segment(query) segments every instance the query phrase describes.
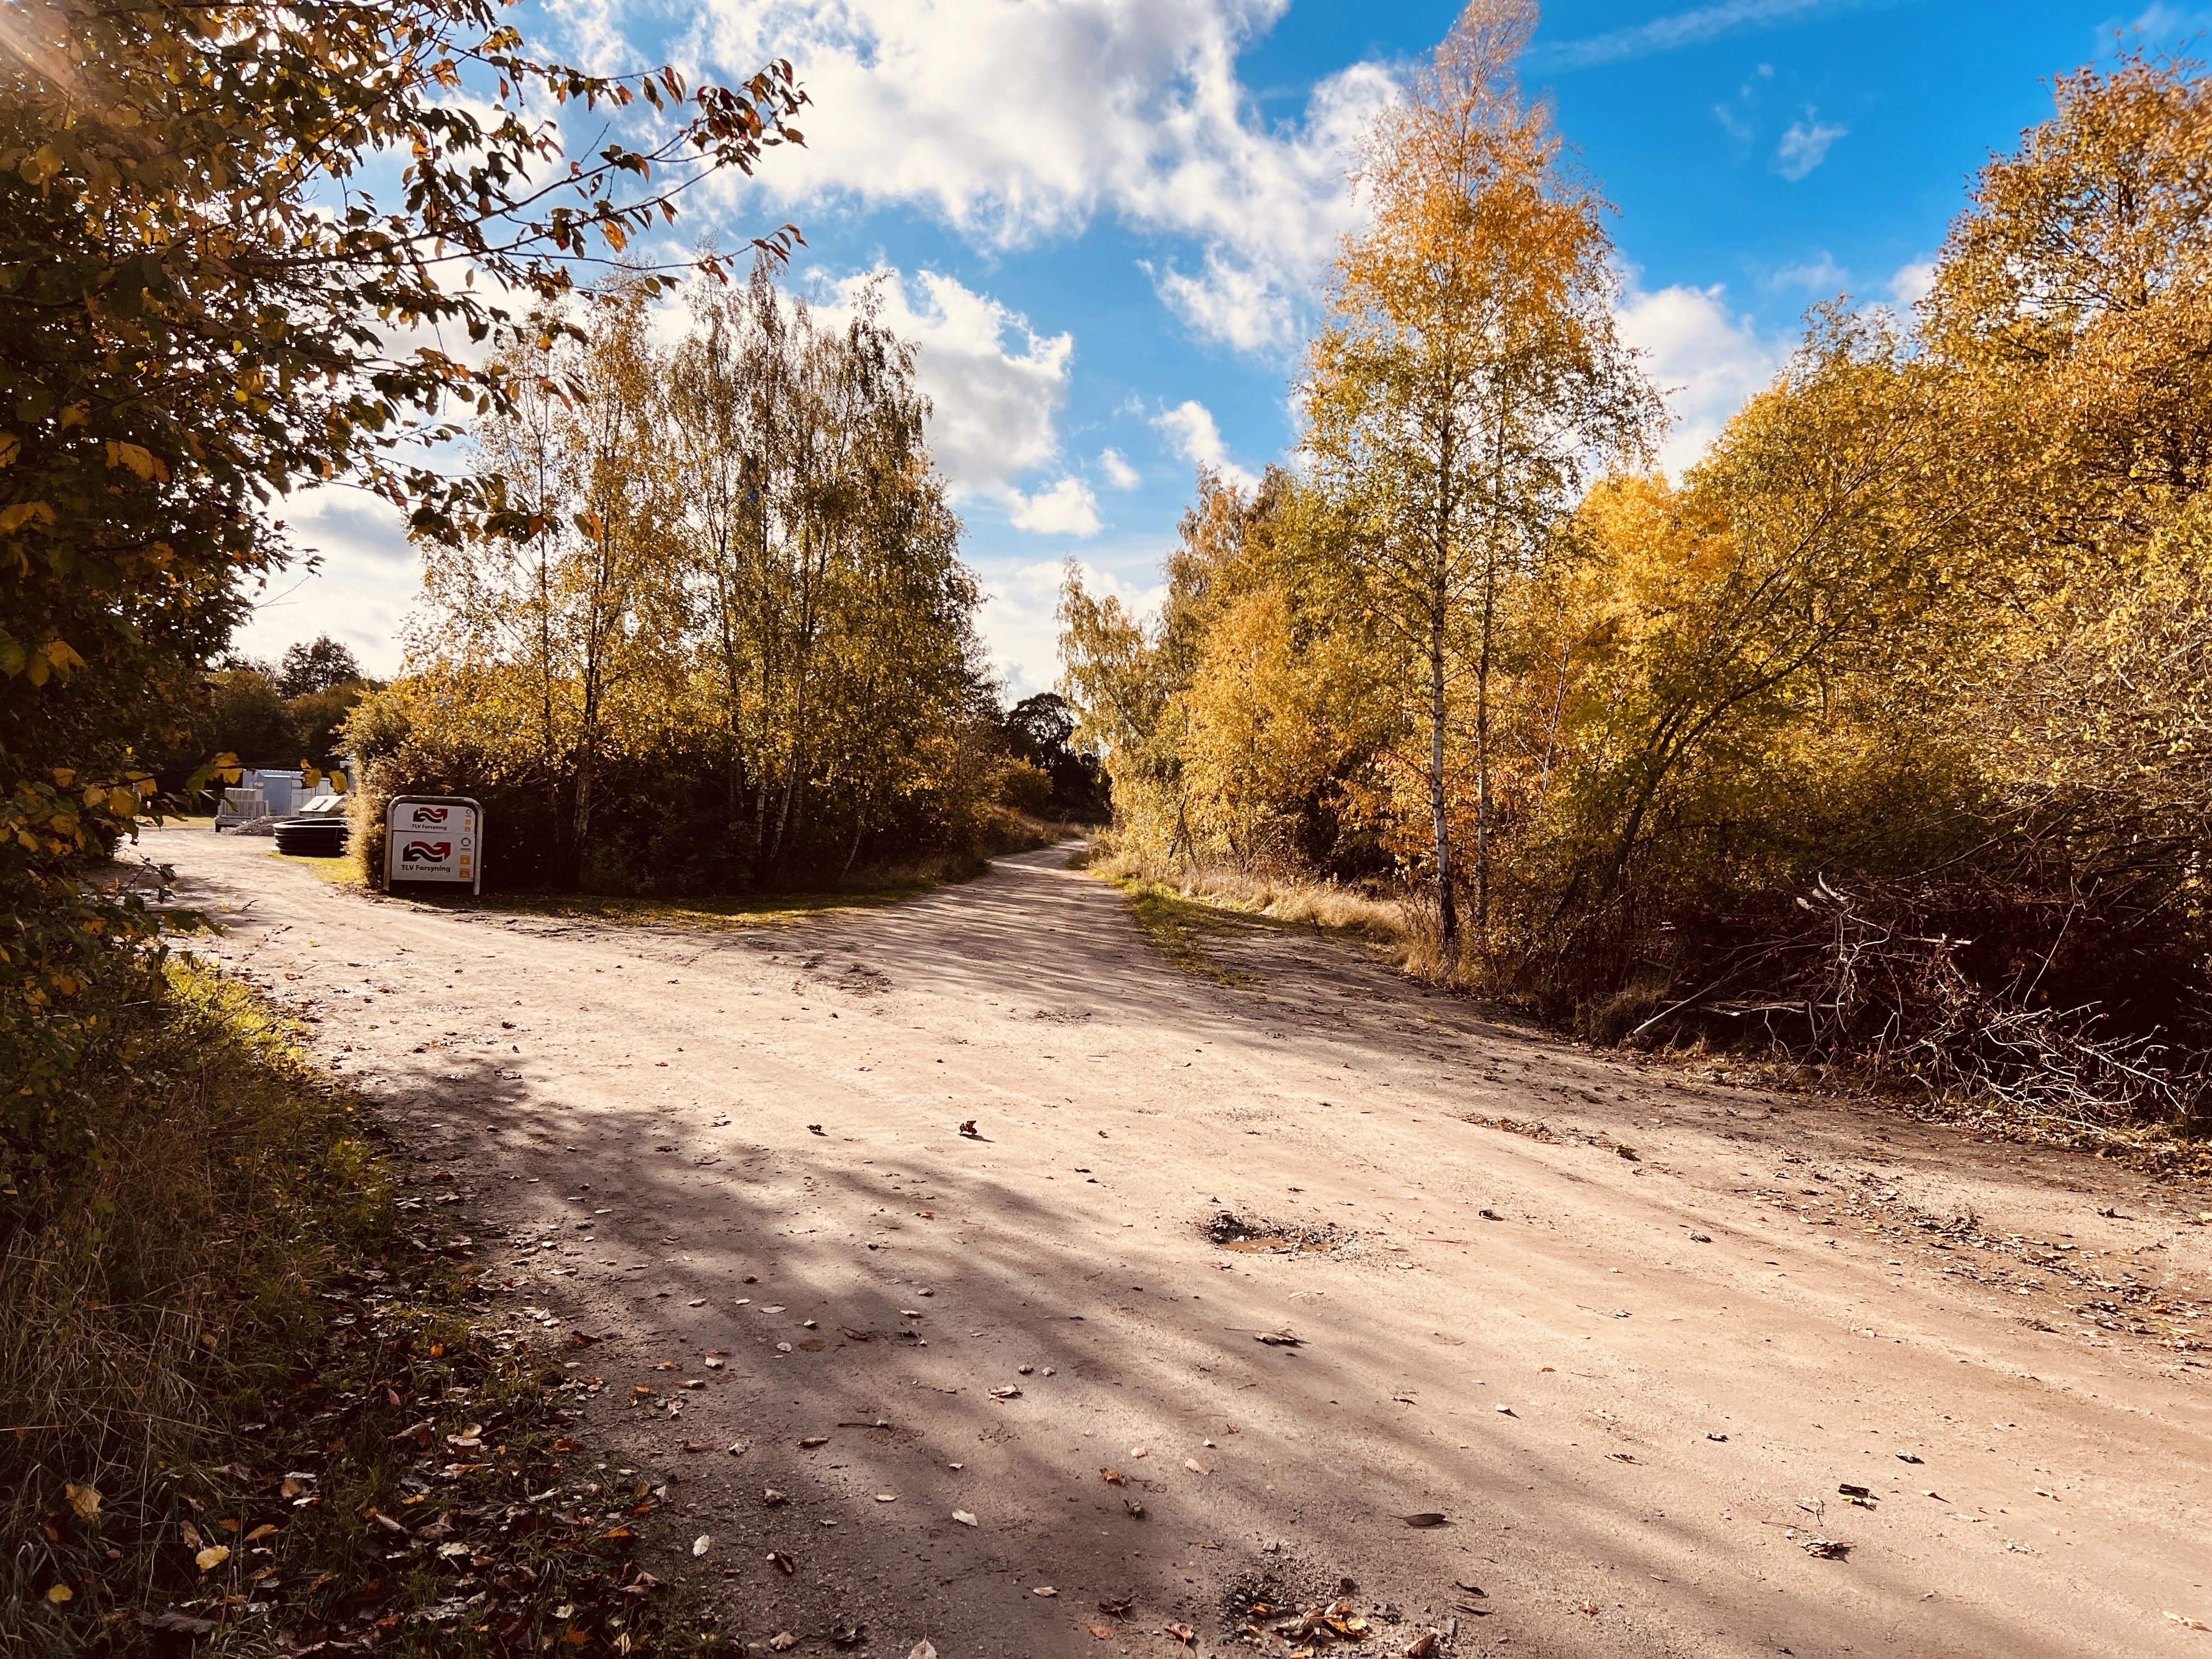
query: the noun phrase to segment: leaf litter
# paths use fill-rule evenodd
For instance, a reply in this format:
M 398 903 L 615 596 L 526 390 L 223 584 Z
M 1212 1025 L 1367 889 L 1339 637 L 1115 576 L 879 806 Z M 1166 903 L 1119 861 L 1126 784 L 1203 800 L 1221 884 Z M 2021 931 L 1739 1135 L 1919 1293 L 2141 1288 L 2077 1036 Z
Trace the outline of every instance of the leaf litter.
M 522 1325 L 502 1327 L 472 1302 L 481 1269 L 442 1239 L 401 1235 L 386 1242 L 381 1266 L 335 1274 L 317 1291 L 327 1323 L 270 1413 L 229 1465 L 185 1472 L 176 1484 L 178 1563 L 155 1581 L 176 1586 L 175 1605 L 141 1608 L 134 1620 L 143 1636 L 207 1638 L 301 1653 L 367 1653 L 372 1650 L 591 1654 L 657 1646 L 665 1619 L 660 1581 L 635 1562 L 642 1520 L 666 1507 L 667 1485 L 605 1493 L 583 1475 L 572 1419 L 606 1382 L 565 1370 Z M 99 1493 L 86 1486 L 67 1493 L 70 1510 L 88 1527 L 100 1520 Z M 595 1340 L 573 1332 L 562 1343 L 570 1352 Z

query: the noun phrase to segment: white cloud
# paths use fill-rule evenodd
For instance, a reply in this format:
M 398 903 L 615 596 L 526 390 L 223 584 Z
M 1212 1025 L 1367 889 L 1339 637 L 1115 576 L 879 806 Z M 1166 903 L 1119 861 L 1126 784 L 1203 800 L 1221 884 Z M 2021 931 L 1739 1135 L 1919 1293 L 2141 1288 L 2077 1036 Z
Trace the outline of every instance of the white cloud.
M 1248 351 L 1286 343 L 1295 336 L 1296 320 L 1291 296 L 1265 270 L 1232 263 L 1214 248 L 1207 250 L 1202 274 L 1193 277 L 1176 270 L 1171 262 L 1154 276 L 1156 290 L 1167 306 L 1194 331 Z
M 1814 257 L 1798 264 L 1774 271 L 1767 279 L 1769 288 L 1797 287 L 1823 295 L 1831 295 L 1841 290 L 1849 282 L 1848 273 L 1833 260 L 1832 255 L 1824 249 Z
M 825 312 L 836 316 L 851 308 L 870 282 L 880 284 L 882 322 L 918 349 L 916 378 L 933 404 L 929 432 L 933 452 L 956 498 L 982 495 L 1024 505 L 1016 481 L 1054 462 L 1060 453 L 1055 421 L 1067 398 L 1073 342 L 1072 334 L 1042 336 L 1018 313 L 948 276 L 923 270 L 910 278 L 888 266 L 842 278 Z
M 1085 539 L 1097 534 L 1102 527 L 1095 495 L 1087 483 L 1072 476 L 1062 477 L 1048 489 L 1026 497 L 1015 491 L 1008 498 L 1011 508 L 1010 521 L 1016 528 L 1036 533 L 1067 535 Z
M 1665 395 L 1673 424 L 1662 447 L 1661 462 L 1675 476 L 1698 459 L 1745 400 L 1769 386 L 1790 354 L 1786 343 L 1762 337 L 1749 319 L 1729 313 L 1720 286 L 1705 289 L 1678 285 L 1648 293 L 1628 287 L 1615 320 L 1623 340 L 1644 352 L 1645 368 Z
M 365 672 L 376 678 L 392 678 L 401 667 L 401 631 L 406 614 L 418 604 L 422 592 L 421 557 L 409 542 L 401 510 L 365 492 L 341 488 L 311 489 L 277 504 L 272 514 L 288 524 L 294 545 L 319 562 L 313 572 L 297 567 L 275 575 L 253 597 L 253 611 L 234 636 L 232 646 L 245 655 L 274 659 L 289 645 L 328 634 L 351 649 Z
M 1057 561 L 987 562 L 981 572 L 984 600 L 979 628 L 989 647 L 994 669 L 1006 681 L 1010 699 L 1051 689 L 1059 677 L 1057 604 L 1065 568 Z M 1147 617 L 1156 613 L 1165 595 L 1163 585 L 1145 585 L 1119 573 L 1124 570 L 1156 578 L 1164 549 L 1148 542 L 1133 544 L 1078 564 L 1086 590 L 1097 597 L 1116 597 L 1136 615 Z
M 1555 43 L 1539 42 L 1529 55 L 1532 68 L 1566 70 L 1626 62 L 1699 44 L 1746 29 L 1799 20 L 1852 3 L 1852 0 L 1723 0 L 1714 3 L 1581 40 Z M 1771 69 L 1762 64 L 1761 72 L 1771 74 Z
M 1717 120 L 1729 136 L 1739 142 L 1748 142 L 1754 135 L 1754 130 L 1748 121 L 1738 116 L 1725 103 L 1713 106 L 1713 113 Z
M 1142 483 L 1141 476 L 1118 450 L 1109 447 L 1101 452 L 1098 459 L 1098 465 L 1110 488 L 1119 490 L 1127 491 L 1137 489 Z
M 1237 76 L 1237 54 L 1281 16 L 1290 0 L 714 0 L 680 52 L 716 76 L 745 76 L 770 57 L 788 56 L 813 100 L 805 148 L 780 149 L 750 185 L 726 176 L 717 188 L 817 209 L 842 201 L 921 209 L 982 246 L 1006 249 L 1079 233 L 1104 213 L 1145 232 L 1194 240 L 1200 252 L 1195 273 L 1163 266 L 1162 296 L 1195 330 L 1245 349 L 1280 343 L 1321 261 L 1358 214 L 1348 181 L 1352 142 L 1395 85 L 1381 65 L 1358 64 L 1320 81 L 1297 123 L 1267 122 Z M 1260 294 L 1258 308 L 1231 307 L 1228 295 Z
M 1154 423 L 1167 438 L 1175 453 L 1188 461 L 1211 470 L 1224 482 L 1247 489 L 1257 485 L 1258 477 L 1232 462 L 1213 414 L 1197 400 L 1188 400 L 1157 416 Z
M 2146 43 L 2154 46 L 2178 46 L 2193 43 L 2195 37 L 2212 28 L 2212 9 L 2173 6 L 2160 3 L 2152 4 L 2129 25 L 2130 31 L 2148 38 Z M 2112 32 L 2109 27 L 2099 31 L 2100 48 L 2109 44 Z
M 1915 305 L 1931 290 L 1937 264 L 1932 256 L 1910 261 L 1901 266 L 1892 275 L 1888 286 L 1891 299 L 1900 307 L 1909 308 Z
M 1795 123 L 1784 132 L 1775 158 L 1775 168 L 1784 178 L 1794 182 L 1803 179 L 1821 164 L 1832 143 L 1847 134 L 1847 128 L 1820 123 L 1815 111 L 1808 107 L 1805 121 Z

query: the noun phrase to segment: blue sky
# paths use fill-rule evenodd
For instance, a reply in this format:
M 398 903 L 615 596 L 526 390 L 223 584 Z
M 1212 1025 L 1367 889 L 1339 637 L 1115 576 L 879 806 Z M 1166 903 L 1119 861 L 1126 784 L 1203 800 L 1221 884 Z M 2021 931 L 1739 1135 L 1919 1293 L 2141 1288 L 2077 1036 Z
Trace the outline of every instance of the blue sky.
M 919 343 L 937 453 L 968 526 L 967 555 L 990 593 L 981 628 L 1013 696 L 1048 687 L 1055 678 L 1051 613 L 1061 562 L 1074 556 L 1097 584 L 1145 603 L 1200 462 L 1252 473 L 1296 441 L 1290 392 L 1318 272 L 1357 212 L 1344 175 L 1360 124 L 1458 11 L 1437 0 L 707 0 L 670 4 L 556 0 L 523 13 L 546 47 L 613 70 L 673 58 L 696 73 L 737 76 L 772 54 L 791 57 L 813 95 L 806 150 L 775 154 L 757 179 L 717 185 L 682 228 L 735 240 L 789 217 L 807 234 L 792 282 L 833 308 L 878 272 L 894 320 Z M 1616 207 L 1624 331 L 1644 349 L 1678 416 L 1668 459 L 1680 466 L 1776 368 L 1808 304 L 1846 290 L 1864 301 L 1909 301 L 1980 162 L 2049 112 L 2048 77 L 2111 53 L 2116 29 L 2172 46 L 2212 27 L 2212 5 L 2075 3 L 2059 0 L 1551 0 L 1522 76 L 1555 100 L 1560 127 Z M 262 655 L 325 631 L 349 642 L 373 672 L 396 672 L 419 569 L 389 513 L 343 491 L 298 498 L 284 514 L 323 568 L 274 582 L 239 646 Z

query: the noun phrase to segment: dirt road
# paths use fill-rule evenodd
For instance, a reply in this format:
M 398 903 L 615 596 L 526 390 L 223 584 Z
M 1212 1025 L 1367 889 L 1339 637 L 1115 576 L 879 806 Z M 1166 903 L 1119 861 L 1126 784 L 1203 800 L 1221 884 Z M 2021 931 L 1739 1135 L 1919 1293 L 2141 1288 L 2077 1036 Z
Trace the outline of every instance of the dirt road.
M 230 929 L 210 951 L 314 1017 L 321 1054 L 376 1102 L 440 1230 L 471 1237 L 515 1325 L 605 1338 L 577 1356 L 588 1463 L 672 1479 L 682 1537 L 665 1565 L 723 1600 L 724 1627 L 758 1643 L 787 1629 L 813 1654 L 850 1626 L 894 1659 L 926 1635 L 944 1657 L 1237 1652 L 1246 1608 L 1350 1599 L 1378 1633 L 1358 1652 L 1397 1654 L 1433 1628 L 1443 1655 L 2212 1655 L 2212 1576 L 2208 1275 L 2212 1198 L 2077 1158 L 1978 1143 L 1883 1115 L 1583 1051 L 1437 994 L 1314 935 L 1261 929 L 1217 948 L 1258 983 L 1236 989 L 1179 973 L 1147 949 L 1113 890 L 1042 853 L 897 907 L 778 929 L 699 935 L 436 910 L 336 889 L 248 842 L 192 829 L 151 837 Z

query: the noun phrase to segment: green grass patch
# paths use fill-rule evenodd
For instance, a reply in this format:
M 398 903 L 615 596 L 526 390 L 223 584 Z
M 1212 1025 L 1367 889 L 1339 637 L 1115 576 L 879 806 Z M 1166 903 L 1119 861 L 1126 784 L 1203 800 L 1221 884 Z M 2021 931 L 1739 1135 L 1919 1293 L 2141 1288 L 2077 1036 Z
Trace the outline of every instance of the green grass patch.
M 569 894 L 507 894 L 433 902 L 463 904 L 469 908 L 616 923 L 666 927 L 702 932 L 791 926 L 826 916 L 882 908 L 931 890 L 939 882 L 917 881 L 863 890 L 809 894 L 769 893 L 739 896 L 668 898 L 640 898 Z
M 1128 897 L 1131 917 L 1145 939 L 1179 969 L 1230 988 L 1251 988 L 1261 982 L 1256 976 L 1219 962 L 1205 950 L 1204 938 L 1229 934 L 1267 925 L 1263 920 L 1194 902 L 1159 882 L 1130 878 L 1115 882 Z
M 357 860 L 348 856 L 319 857 L 285 854 L 272 850 L 265 855 L 270 860 L 305 868 L 321 879 L 337 886 L 360 888 L 366 887 L 366 876 Z
M 119 1013 L 126 1030 L 95 1071 L 101 1156 L 73 1189 L 43 1212 L 0 1214 L 0 1623 L 12 1655 L 222 1653 L 270 1656 L 330 1644 L 405 1656 L 686 1652 L 702 1639 L 683 1599 L 639 1572 L 635 1553 L 655 1540 L 666 1490 L 614 1489 L 588 1468 L 565 1414 L 599 1379 L 533 1345 L 534 1331 L 499 1316 L 451 1219 L 404 1198 L 355 1099 L 313 1068 L 299 1027 L 247 987 L 185 960 L 172 966 L 166 1000 Z

